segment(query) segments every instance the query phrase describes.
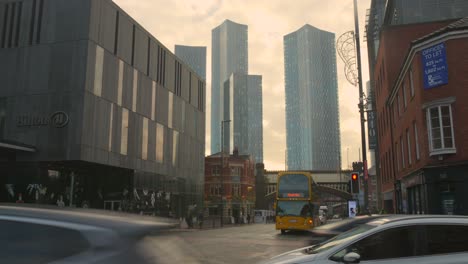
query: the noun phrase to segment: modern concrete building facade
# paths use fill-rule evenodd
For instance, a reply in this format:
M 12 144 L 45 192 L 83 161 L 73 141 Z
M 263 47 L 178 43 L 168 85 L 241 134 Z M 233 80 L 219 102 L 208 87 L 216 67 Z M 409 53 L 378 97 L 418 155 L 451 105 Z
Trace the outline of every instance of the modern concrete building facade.
M 232 73 L 248 74 L 248 29 L 247 25 L 239 24 L 229 20 L 225 20 L 222 24 L 212 30 L 212 66 L 211 83 L 212 87 L 211 100 L 211 154 L 216 153 L 221 151 L 221 122 L 223 121 L 224 109 L 224 83 L 230 77 Z
M 192 69 L 204 80 L 206 80 L 206 47 L 190 46 L 179 45 L 175 45 L 175 55 L 188 65 Z
M 224 151 L 229 153 L 235 149 L 237 149 L 241 155 L 252 155 L 255 159 L 255 163 L 263 163 L 263 137 L 262 114 L 262 76 L 256 75 L 250 75 L 234 73 L 230 77 L 224 84 L 224 120 L 231 120 L 229 124 L 226 124 L 224 132 Z
M 284 36 L 285 85 L 286 103 L 287 158 L 288 170 L 338 170 L 340 166 L 340 137 L 338 95 L 335 42 L 335 34 L 306 25 L 296 31 Z
M 16 142 L 29 146 L 27 151 L 12 150 L 0 164 L 2 175 L 0 184 L 3 201 L 15 201 L 21 192 L 26 202 L 55 203 L 56 197 L 62 196 L 66 203 L 81 206 L 86 204 L 96 208 L 110 207 L 131 211 L 150 211 L 156 214 L 183 216 L 188 203 L 203 202 L 205 119 L 205 82 L 171 53 L 161 43 L 110 0 L 34 0 L 12 1 L 0 0 L 0 29 L 4 29 L 0 37 L 0 114 L 1 141 Z M 9 192 L 3 196 L 5 185 Z

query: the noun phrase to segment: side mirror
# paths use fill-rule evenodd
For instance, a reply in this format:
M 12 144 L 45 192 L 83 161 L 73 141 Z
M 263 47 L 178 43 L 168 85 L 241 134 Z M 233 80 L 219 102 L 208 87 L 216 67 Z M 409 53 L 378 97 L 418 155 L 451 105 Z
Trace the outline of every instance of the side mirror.
M 360 261 L 360 256 L 359 254 L 354 252 L 349 252 L 351 253 L 347 253 L 343 258 L 344 263 L 359 263 Z

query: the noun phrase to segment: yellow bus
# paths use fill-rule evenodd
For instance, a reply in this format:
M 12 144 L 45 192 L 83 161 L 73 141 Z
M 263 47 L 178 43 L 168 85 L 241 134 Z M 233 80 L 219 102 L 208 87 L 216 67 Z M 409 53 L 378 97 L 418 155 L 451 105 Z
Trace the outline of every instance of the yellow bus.
M 282 235 L 288 230 L 309 230 L 316 226 L 320 225 L 319 214 L 319 202 L 314 200 L 314 194 L 312 190 L 312 177 L 309 172 L 289 171 L 284 172 L 279 172 L 277 180 L 277 191 L 275 204 L 276 216 L 276 230 L 281 230 Z

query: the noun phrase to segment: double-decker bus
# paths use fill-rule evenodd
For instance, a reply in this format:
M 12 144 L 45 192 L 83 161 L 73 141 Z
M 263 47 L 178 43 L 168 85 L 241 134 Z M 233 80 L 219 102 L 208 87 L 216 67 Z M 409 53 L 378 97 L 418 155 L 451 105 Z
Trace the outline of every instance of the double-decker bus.
M 287 172 L 279 172 L 277 180 L 277 192 L 275 204 L 276 210 L 276 230 L 281 230 L 282 235 L 288 230 L 308 230 L 316 226 L 320 225 L 319 215 L 318 211 L 319 207 L 318 201 L 314 200 L 314 194 L 312 188 L 312 175 L 308 172 L 285 171 Z

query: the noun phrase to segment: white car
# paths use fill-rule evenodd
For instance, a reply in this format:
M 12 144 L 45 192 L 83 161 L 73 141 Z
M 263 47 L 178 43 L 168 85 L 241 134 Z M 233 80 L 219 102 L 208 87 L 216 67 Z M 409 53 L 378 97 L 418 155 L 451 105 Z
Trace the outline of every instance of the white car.
M 404 263 L 449 264 L 468 263 L 468 217 L 460 216 L 425 215 L 395 215 L 379 219 L 362 225 L 322 243 L 282 254 L 271 259 L 267 263 L 284 264 L 317 263 L 324 264 L 347 263 L 377 263 L 381 264 L 394 263 Z

